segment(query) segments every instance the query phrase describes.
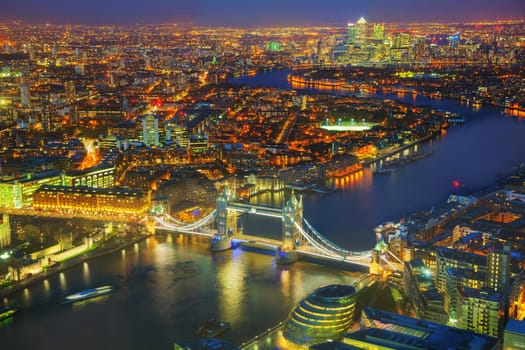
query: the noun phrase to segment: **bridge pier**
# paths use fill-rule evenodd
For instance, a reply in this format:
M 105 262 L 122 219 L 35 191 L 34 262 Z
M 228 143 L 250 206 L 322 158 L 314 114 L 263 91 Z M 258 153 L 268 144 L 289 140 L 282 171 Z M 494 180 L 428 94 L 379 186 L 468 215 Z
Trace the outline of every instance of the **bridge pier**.
M 279 247 L 276 252 L 276 256 L 277 262 L 280 265 L 288 265 L 294 263 L 298 260 L 298 255 L 296 251 L 294 250 L 284 250 L 283 251 L 281 247 Z

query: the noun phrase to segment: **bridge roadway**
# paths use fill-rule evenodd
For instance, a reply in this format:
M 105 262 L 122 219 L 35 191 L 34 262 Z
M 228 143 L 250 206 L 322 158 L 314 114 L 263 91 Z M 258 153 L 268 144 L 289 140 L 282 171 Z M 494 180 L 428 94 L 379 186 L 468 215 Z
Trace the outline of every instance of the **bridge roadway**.
M 232 236 L 232 241 L 240 243 L 240 244 L 248 246 L 252 244 L 255 246 L 261 246 L 271 248 L 275 250 L 282 245 L 282 241 L 268 238 L 264 238 L 262 237 L 243 234 Z
M 282 245 L 282 241 L 273 239 L 250 235 L 243 234 L 239 234 L 231 237 L 233 245 L 239 245 L 252 246 L 261 248 L 266 249 L 271 248 L 271 250 L 275 250 Z M 171 227 L 167 225 L 163 226 L 157 224 L 155 228 L 158 230 L 162 230 L 176 232 L 191 235 L 202 236 L 211 238 L 217 233 L 216 229 L 201 228 L 200 231 L 190 230 L 182 228 Z
M 227 204 L 227 210 L 230 210 L 244 213 L 248 213 L 278 218 L 282 218 L 282 209 L 278 208 L 261 205 L 248 203 L 238 202 L 232 202 Z

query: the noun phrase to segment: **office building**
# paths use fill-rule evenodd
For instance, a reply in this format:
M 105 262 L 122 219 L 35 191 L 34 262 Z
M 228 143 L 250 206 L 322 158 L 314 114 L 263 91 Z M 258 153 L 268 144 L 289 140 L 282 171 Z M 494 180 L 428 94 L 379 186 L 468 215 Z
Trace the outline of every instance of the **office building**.
M 63 185 L 63 175 L 57 170 L 51 170 L 34 174 L 28 173 L 26 177 L 22 178 L 11 179 L 6 181 L 0 181 L 0 207 L 16 208 L 20 208 L 31 205 L 33 198 L 33 193 L 38 190 L 41 186 L 46 184 L 51 185 Z
M 467 269 L 472 270 L 475 274 L 479 271 L 486 273 L 487 257 L 480 255 L 443 247 L 438 247 L 435 252 L 436 258 L 436 279 L 435 277 L 436 286 L 439 292 L 445 293 L 447 289 L 447 285 L 446 278 L 447 268 L 454 268 Z
M 480 289 L 475 289 L 461 286 L 457 288 L 458 294 L 457 303 L 457 324 L 459 328 L 473 331 L 477 333 L 488 335 L 494 337 L 501 337 L 503 332 L 504 320 L 504 300 L 503 295 L 487 287 Z
M 30 107 L 30 103 L 29 88 L 27 84 L 26 83 L 22 83 L 20 86 L 20 98 L 22 106 L 22 108 L 28 108 Z
M 159 129 L 159 121 L 156 116 L 152 114 L 148 114 L 143 118 L 142 123 L 142 142 L 147 146 L 160 146 Z
M 147 191 L 132 190 L 120 188 L 107 188 L 103 189 L 97 188 L 58 186 L 47 186 L 42 187 L 34 193 L 32 207 L 36 210 L 42 210 L 57 211 L 74 215 L 78 215 L 94 217 L 112 217 L 116 220 L 127 218 L 142 218 L 149 212 L 151 203 L 151 193 Z
M 7 214 L 3 214 L 0 218 L 0 249 L 10 246 L 11 242 L 11 231 L 10 226 L 9 217 Z
M 451 325 L 455 326 L 457 323 L 458 291 L 457 287 L 466 287 L 476 289 L 482 289 L 485 283 L 485 273 L 480 271 L 475 272 L 471 269 L 451 268 L 446 268 L 445 281 L 446 279 L 446 288 L 444 292 L 442 292 L 444 300 L 444 307 L 446 312 L 448 312 L 449 318 Z
M 81 186 L 85 187 L 102 188 L 107 188 L 115 186 L 115 166 L 111 165 L 99 165 L 97 166 L 80 170 L 72 171 L 67 172 L 64 177 L 64 186 L 69 186 L 76 187 Z
M 367 43 L 367 28 L 368 24 L 366 20 L 362 17 L 357 21 L 357 22 L 355 26 L 355 43 L 360 46 L 368 44 Z
M 432 279 L 432 273 L 424 264 L 421 259 L 415 259 L 405 264 L 404 282 L 404 286 L 407 296 L 410 297 L 417 315 L 422 319 L 443 324 L 447 324 L 448 316 L 444 308 L 444 300 L 436 288 Z
M 341 342 L 361 349 L 380 350 L 404 350 L 427 349 L 485 350 L 494 350 L 498 348 L 499 344 L 498 340 L 492 337 L 475 333 L 422 320 L 399 315 L 383 311 L 365 307 L 361 315 L 361 329 L 355 332 L 346 334 Z
M 329 285 L 318 289 L 306 298 L 302 300 L 292 312 L 289 317 L 283 333 L 285 339 L 296 346 L 306 346 L 325 341 L 330 339 L 333 340 L 341 339 L 353 322 L 356 299 L 356 291 L 352 286 L 342 285 Z
M 372 40 L 374 45 L 382 45 L 384 44 L 385 36 L 384 24 L 380 23 L 378 23 L 373 25 L 373 36 Z
M 352 45 L 356 43 L 356 27 L 355 23 L 348 23 L 347 28 L 347 43 L 350 45 Z
M 487 259 L 487 278 L 486 285 L 491 288 L 495 291 L 505 292 L 509 286 L 510 272 L 510 247 L 508 244 L 501 247 L 499 246 L 493 248 L 489 253 Z

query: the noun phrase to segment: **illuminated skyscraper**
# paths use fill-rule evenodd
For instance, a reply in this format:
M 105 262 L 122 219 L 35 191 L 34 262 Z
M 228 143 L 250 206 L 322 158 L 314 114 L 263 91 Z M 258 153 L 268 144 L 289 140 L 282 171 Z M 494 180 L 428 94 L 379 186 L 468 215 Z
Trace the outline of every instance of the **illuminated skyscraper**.
M 353 23 L 348 23 L 348 36 L 347 43 L 350 44 L 355 44 L 356 36 L 356 25 Z
M 498 292 L 505 292 L 509 285 L 510 271 L 510 245 L 506 245 L 501 248 L 495 248 L 489 252 L 487 259 L 487 278 L 486 285 L 494 290 Z
M 373 43 L 377 45 L 382 45 L 384 42 L 385 37 L 384 33 L 384 26 L 381 22 L 381 24 L 374 24 L 373 31 Z
M 459 44 L 460 37 L 460 33 L 458 32 L 457 32 L 453 35 L 451 35 L 447 38 L 450 46 L 453 48 L 457 48 Z
M 142 136 L 142 140 L 145 145 L 150 146 L 158 146 L 160 142 L 159 139 L 159 130 L 158 119 L 152 114 L 148 114 L 143 118 L 142 125 L 143 131 Z
M 30 103 L 29 90 L 28 86 L 24 81 L 20 86 L 20 95 L 21 103 L 23 108 L 28 108 L 30 107 Z
M 367 22 L 362 16 L 357 22 L 355 26 L 355 43 L 359 45 L 363 45 L 366 44 L 367 35 Z

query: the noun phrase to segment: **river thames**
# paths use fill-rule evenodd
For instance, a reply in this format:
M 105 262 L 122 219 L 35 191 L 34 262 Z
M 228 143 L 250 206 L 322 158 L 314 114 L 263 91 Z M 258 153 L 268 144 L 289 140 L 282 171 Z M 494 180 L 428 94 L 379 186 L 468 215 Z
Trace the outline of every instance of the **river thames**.
M 210 252 L 206 241 L 179 235 L 160 234 L 126 249 L 80 265 L 4 299 L 4 303 L 20 303 L 21 309 L 15 317 L 0 324 L 0 344 L 7 349 L 91 349 L 95 348 L 156 349 L 171 349 L 174 341 L 191 338 L 198 327 L 211 317 L 231 322 L 233 327 L 224 338 L 240 343 L 283 321 L 298 301 L 320 286 L 333 283 L 352 283 L 356 274 L 301 262 L 285 267 L 277 266 L 273 256 L 238 249 L 214 254 Z M 432 156 L 399 168 L 387 176 L 372 176 L 371 169 L 365 169 L 360 176 L 349 177 L 337 184 L 343 191 L 327 195 L 304 194 L 304 215 L 317 230 L 346 249 L 359 250 L 370 249 L 375 242 L 374 227 L 388 220 L 396 220 L 414 211 L 443 204 L 453 189 L 452 182 L 457 179 L 469 190 L 480 189 L 493 184 L 499 174 L 510 174 L 518 164 L 525 161 L 525 120 L 505 116 L 498 110 L 484 107 L 474 110 L 457 102 L 418 97 L 385 95 L 381 97 L 422 105 L 428 105 L 464 116 L 466 124 L 449 128 L 446 134 L 419 146 L 423 150 L 433 150 Z M 105 284 L 112 284 L 116 288 L 112 294 L 74 305 L 61 305 L 62 298 L 73 292 Z M 238 83 L 291 89 L 286 80 L 287 72 L 279 71 L 236 79 Z M 280 222 L 248 216 L 243 224 L 245 232 L 280 237 Z M 282 194 L 276 194 L 275 202 L 282 201 Z

